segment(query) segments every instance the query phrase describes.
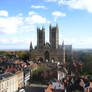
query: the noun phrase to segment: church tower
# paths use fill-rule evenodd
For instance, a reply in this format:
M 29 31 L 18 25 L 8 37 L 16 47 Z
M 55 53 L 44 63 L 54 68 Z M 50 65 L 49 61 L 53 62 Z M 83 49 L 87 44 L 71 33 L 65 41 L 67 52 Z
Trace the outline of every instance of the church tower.
M 59 45 L 59 33 L 58 24 L 56 24 L 56 27 L 52 27 L 50 24 L 49 28 L 50 36 L 49 37 L 51 48 L 57 49 Z
M 42 27 L 42 30 L 38 28 L 37 29 L 37 49 L 43 49 L 45 44 L 45 29 L 46 28 Z

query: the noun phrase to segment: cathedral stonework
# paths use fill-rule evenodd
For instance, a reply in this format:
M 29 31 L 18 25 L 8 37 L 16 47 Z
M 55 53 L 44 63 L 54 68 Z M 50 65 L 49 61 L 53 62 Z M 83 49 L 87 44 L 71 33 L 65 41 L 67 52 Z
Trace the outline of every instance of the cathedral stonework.
M 41 31 L 38 27 L 37 29 L 37 49 L 41 49 L 44 48 L 45 44 L 45 27 L 44 29 L 43 27 Z
M 53 27 L 50 25 L 49 29 L 50 35 L 49 40 L 50 38 L 50 42 L 51 48 L 56 49 L 58 49 L 59 43 L 59 34 L 58 25 L 55 26 L 57 27 Z
M 45 43 L 45 28 L 42 27 L 42 29 L 38 28 L 37 29 L 37 45 L 33 50 L 32 43 L 30 45 L 30 59 L 34 61 L 35 59 L 35 61 L 46 62 L 62 62 L 63 60 L 63 52 L 64 54 L 63 50 L 63 46 L 65 46 L 65 52 L 66 54 L 65 55 L 66 61 L 71 57 L 72 53 L 72 45 L 59 45 L 59 29 L 57 24 L 56 27 L 52 27 L 50 24 L 49 29 L 49 43 Z

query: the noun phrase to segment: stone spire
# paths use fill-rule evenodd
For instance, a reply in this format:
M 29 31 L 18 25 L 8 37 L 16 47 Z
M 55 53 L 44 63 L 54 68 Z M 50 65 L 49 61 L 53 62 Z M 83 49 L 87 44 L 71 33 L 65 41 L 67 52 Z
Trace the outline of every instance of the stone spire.
M 42 27 L 42 31 L 45 31 L 45 29 L 43 25 Z
M 30 44 L 30 51 L 33 49 L 32 42 Z
M 58 24 L 56 24 L 56 28 L 58 31 Z
M 50 23 L 49 30 L 53 29 L 52 28 L 52 25 Z

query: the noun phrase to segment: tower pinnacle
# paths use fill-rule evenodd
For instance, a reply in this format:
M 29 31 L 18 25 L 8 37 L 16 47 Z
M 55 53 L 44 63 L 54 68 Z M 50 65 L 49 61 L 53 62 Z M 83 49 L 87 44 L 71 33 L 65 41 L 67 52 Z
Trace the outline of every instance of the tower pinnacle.
M 32 50 L 33 49 L 32 42 L 30 44 L 30 50 Z

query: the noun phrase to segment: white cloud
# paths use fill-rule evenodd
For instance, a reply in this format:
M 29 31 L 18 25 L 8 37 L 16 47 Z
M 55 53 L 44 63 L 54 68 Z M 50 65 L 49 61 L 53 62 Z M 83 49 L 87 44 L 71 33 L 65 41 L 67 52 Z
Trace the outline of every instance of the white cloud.
M 8 11 L 4 10 L 0 10 L 0 16 L 4 16 L 7 17 L 8 15 Z
M 33 15 L 38 14 L 36 12 L 32 11 L 31 11 L 27 13 L 29 14 L 27 15 Z
M 57 2 L 61 5 L 64 4 L 62 5 L 67 5 L 71 8 L 84 10 L 88 10 L 87 11 L 92 13 L 92 0 L 60 0 Z
M 3 33 L 9 34 L 16 33 L 17 32 L 17 28 L 21 25 L 23 24 L 22 18 L 20 17 L 10 17 L 6 18 L 0 18 L 0 32 Z
M 92 45 L 92 43 L 89 43 L 92 41 L 92 37 L 87 37 L 89 38 L 84 37 L 86 38 L 64 38 L 65 45 L 66 44 L 70 44 L 74 47 L 72 48 L 90 48 Z M 61 43 L 61 42 L 60 41 L 60 43 Z
M 21 17 L 23 14 L 21 13 L 20 12 L 17 16 Z
M 58 17 L 62 17 L 66 16 L 66 14 L 59 11 L 55 11 L 51 14 L 56 18 L 54 20 L 56 21 Z
M 37 24 L 46 23 L 46 18 L 39 15 L 33 15 L 30 17 L 28 17 L 25 19 L 28 24 Z
M 46 22 L 49 24 L 51 24 L 51 21 Z
M 3 33 L 3 37 L 0 38 L 0 43 L 1 49 L 4 48 L 21 48 L 21 44 L 25 47 L 29 46 L 30 42 L 30 39 L 33 43 L 33 45 L 36 45 L 36 36 L 29 34 L 31 35 L 31 39 L 30 37 L 28 38 L 24 38 L 26 39 L 22 38 L 25 36 L 28 36 L 25 34 L 31 33 L 31 31 L 34 31 L 34 34 L 36 30 L 36 26 L 35 28 L 36 24 L 38 24 L 49 23 L 46 18 L 33 11 L 31 11 L 27 14 L 29 15 L 25 17 L 23 17 L 23 15 L 24 14 L 20 13 L 15 16 L 13 16 L 9 17 L 11 16 L 4 17 L 0 16 L 0 32 L 1 36 Z M 20 35 L 20 34 L 24 36 L 22 37 L 22 36 L 21 36 L 20 37 L 16 35 L 18 34 Z M 13 38 L 13 34 L 14 36 L 15 38 Z M 24 45 L 27 44 L 26 46 Z M 17 45 L 19 46 L 14 46 Z M 18 38 L 16 38 L 17 36 Z M 8 38 L 5 38 L 6 37 Z
M 56 2 L 58 0 L 45 0 L 48 2 Z
M 27 14 L 30 16 L 24 17 L 23 16 L 21 13 L 16 16 L 10 17 L 0 17 L 0 33 L 5 34 L 12 34 L 22 31 L 26 31 L 26 32 L 35 30 L 35 24 L 39 24 L 46 23 L 47 22 L 46 18 L 39 15 L 35 12 L 33 11 L 31 11 Z
M 34 25 L 30 25 L 26 24 L 28 25 L 21 26 L 21 30 L 25 32 L 25 31 L 27 32 L 31 31 L 29 32 L 36 30 Z
M 21 32 L 23 31 L 27 32 L 36 30 L 35 29 L 35 25 L 34 27 L 33 22 L 29 21 L 31 20 L 27 21 L 26 20 L 27 16 L 26 18 L 21 17 L 23 16 L 19 17 L 18 16 L 16 17 L 10 17 L 4 18 L 0 18 L 0 33 L 3 34 L 10 34 L 8 35 L 13 34 L 14 34 L 21 31 Z M 30 16 L 29 18 L 31 18 Z M 31 24 L 31 23 L 32 23 L 32 24 Z
M 58 11 L 56 11 L 52 13 L 53 15 L 58 17 L 61 16 L 66 16 L 66 14 Z
M 92 42 L 92 37 L 89 37 L 84 39 L 82 38 L 78 38 L 80 39 L 74 38 L 64 38 L 64 41 L 65 45 L 72 45 L 74 49 L 75 48 L 90 48 L 92 45 L 92 43 L 89 42 Z M 3 45 L 1 44 L 6 45 L 10 45 L 23 44 L 25 45 L 25 43 L 27 47 L 29 47 L 31 40 L 34 47 L 36 44 L 36 39 L 33 38 L 36 38 L 36 34 L 35 36 L 31 36 L 31 38 L 29 37 L 30 38 L 21 39 L 23 38 L 18 39 L 20 38 L 8 38 L 10 39 L 4 38 L 0 39 L 0 44 Z M 62 42 L 60 39 L 60 44 L 62 44 Z M 46 39 L 47 41 L 49 40 L 47 39 Z
M 28 12 L 28 14 L 29 16 L 25 18 L 25 22 L 28 24 L 35 25 L 33 24 L 37 24 L 48 23 L 47 19 L 44 17 L 40 15 L 33 11 L 32 11 Z
M 0 43 L 5 44 L 13 44 L 24 43 L 29 44 L 30 42 L 30 38 L 21 39 L 17 38 L 9 38 L 11 39 L 2 38 L 1 40 L 0 38 Z
M 31 8 L 38 9 L 46 9 L 46 7 L 42 5 L 32 5 Z
M 30 39 L 30 37 L 24 38 L 26 39 L 20 38 L 7 38 L 9 39 L 5 38 L 0 39 L 0 46 L 1 48 L 0 49 L 29 49 L 30 45 L 30 42 L 32 42 L 33 46 L 33 48 L 36 44 L 36 36 L 32 36 L 32 34 Z M 34 38 L 35 38 L 35 39 L 34 40 Z

